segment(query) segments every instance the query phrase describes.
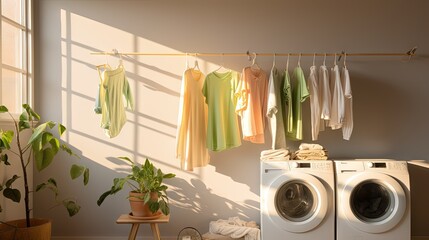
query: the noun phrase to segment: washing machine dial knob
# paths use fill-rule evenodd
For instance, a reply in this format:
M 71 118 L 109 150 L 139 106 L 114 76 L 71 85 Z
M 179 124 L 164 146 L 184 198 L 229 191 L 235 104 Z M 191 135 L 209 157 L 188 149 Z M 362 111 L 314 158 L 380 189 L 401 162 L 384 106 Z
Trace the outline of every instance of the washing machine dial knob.
M 370 168 L 372 168 L 376 165 L 372 162 L 367 162 L 367 166 Z
M 296 162 L 291 162 L 291 167 L 294 168 L 298 168 L 299 166 L 300 165 Z

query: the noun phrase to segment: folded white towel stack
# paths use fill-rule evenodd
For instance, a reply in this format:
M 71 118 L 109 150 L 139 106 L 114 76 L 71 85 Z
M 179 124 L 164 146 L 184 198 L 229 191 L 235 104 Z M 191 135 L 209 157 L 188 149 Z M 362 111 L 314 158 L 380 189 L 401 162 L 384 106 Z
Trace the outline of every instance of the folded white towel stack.
M 281 148 L 282 149 L 277 149 L 263 150 L 260 155 L 260 159 L 263 161 L 268 160 L 290 160 L 290 154 L 289 150 Z
M 322 146 L 318 144 L 302 143 L 301 143 L 299 147 L 299 150 L 322 150 L 324 149 L 323 146 Z
M 295 152 L 294 157 L 295 160 L 327 160 L 328 158 L 328 151 L 322 146 L 318 144 L 315 144 L 301 143 L 299 150 Z

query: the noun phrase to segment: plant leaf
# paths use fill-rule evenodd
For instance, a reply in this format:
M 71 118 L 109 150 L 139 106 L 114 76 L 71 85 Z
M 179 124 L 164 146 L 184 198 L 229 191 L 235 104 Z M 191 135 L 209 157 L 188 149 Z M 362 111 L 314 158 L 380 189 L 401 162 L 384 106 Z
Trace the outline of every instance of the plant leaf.
M 133 162 L 130 158 L 126 157 L 117 157 L 120 159 L 125 160 L 131 163 L 132 165 L 133 163 Z
M 23 107 L 26 111 L 30 117 L 29 116 L 29 121 L 33 116 L 36 120 L 40 120 L 40 116 L 27 104 L 24 104 L 22 105 Z
M 160 200 L 159 203 L 159 208 L 164 215 L 168 215 L 170 211 L 169 208 L 168 204 L 163 200 Z
M 3 191 L 3 196 L 15 202 L 19 203 L 21 198 L 21 194 L 19 190 L 18 189 L 6 188 Z
M 158 211 L 160 206 L 159 207 L 159 203 L 156 201 L 154 202 L 150 202 L 149 205 L 149 209 L 150 209 L 152 213 L 154 213 Z
M 150 198 L 150 192 L 148 192 L 144 195 L 144 199 L 143 199 L 145 204 L 149 202 Z
M 39 125 L 39 126 L 35 128 L 33 133 L 30 138 L 28 142 L 28 144 L 32 144 L 34 141 L 40 137 L 41 137 L 42 134 L 46 132 L 46 128 L 48 127 L 52 129 L 55 125 L 55 123 L 51 121 L 49 121 L 44 123 Z
M 61 149 L 62 150 L 66 152 L 71 156 L 73 155 L 79 158 L 80 158 L 80 157 L 73 153 L 73 152 L 67 145 L 63 144 L 62 143 L 60 147 Z
M 111 190 L 104 192 L 99 198 L 97 201 L 97 205 L 100 206 L 104 201 L 107 196 L 111 195 Z
M 1 154 L 0 157 L 0 162 L 4 162 L 5 165 L 11 165 L 8 160 L 8 155 L 6 154 Z
M 83 174 L 85 170 L 85 167 L 80 166 L 75 164 L 73 164 L 70 170 L 70 175 L 72 179 L 76 179 L 77 178 Z
M 35 160 L 38 171 L 40 171 L 44 169 L 51 164 L 55 155 L 54 151 L 50 148 L 47 148 L 42 151 L 39 152 L 35 152 Z
M 89 169 L 87 168 L 85 168 L 84 175 L 84 185 L 87 185 L 89 181 Z
M 66 130 L 66 127 L 64 125 L 60 124 L 58 124 L 58 128 L 59 134 L 61 137 L 62 135 Z
M 42 183 L 38 185 L 37 184 L 36 191 L 37 192 L 46 188 L 46 183 Z
M 28 113 L 26 112 L 24 112 L 20 115 L 19 120 L 19 131 L 21 132 L 22 130 L 30 128 L 29 120 L 28 117 Z
M 50 177 L 47 181 L 48 183 L 53 185 L 53 186 L 57 187 L 57 184 L 55 179 L 51 178 Z
M 4 113 L 9 111 L 8 110 L 6 106 L 2 105 L 0 107 L 0 113 Z
M 10 143 L 12 142 L 14 134 L 14 132 L 10 130 L 4 132 L 0 130 L 0 149 L 10 149 Z
M 71 217 L 77 214 L 79 211 L 81 207 L 74 201 L 72 200 L 65 200 L 64 199 L 63 204 L 66 208 L 70 217 Z
M 12 175 L 14 176 L 8 180 L 7 181 L 5 184 L 6 188 L 10 188 L 10 187 L 14 181 L 18 179 L 20 177 L 16 175 Z
M 177 175 L 170 173 L 166 174 L 162 177 L 165 179 L 173 178 Z

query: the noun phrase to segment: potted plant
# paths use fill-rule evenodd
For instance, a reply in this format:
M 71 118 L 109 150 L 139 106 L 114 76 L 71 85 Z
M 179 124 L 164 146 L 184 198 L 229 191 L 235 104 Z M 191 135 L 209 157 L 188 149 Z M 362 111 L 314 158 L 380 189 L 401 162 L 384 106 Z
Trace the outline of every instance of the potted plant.
M 14 175 L 9 179 L 4 182 L 0 182 L 0 192 L 2 192 L 4 197 L 18 203 L 22 197 L 21 191 L 15 187 L 15 181 L 22 177 L 23 181 L 24 201 L 25 219 L 8 222 L 0 222 L 0 239 L 50 239 L 51 221 L 44 219 L 32 219 L 30 216 L 30 195 L 33 191 L 32 186 L 29 186 L 28 173 L 31 164 L 39 171 L 41 171 L 49 166 L 53 161 L 57 153 L 62 150 L 71 155 L 76 156 L 69 147 L 60 140 L 61 135 L 67 130 L 62 124 L 51 121 L 39 123 L 40 117 L 28 104 L 24 104 L 22 113 L 17 121 L 4 105 L 0 105 L 0 113 L 4 113 L 9 115 L 13 122 L 13 130 L 0 131 L 0 164 L 7 166 L 14 164 L 19 164 L 21 172 L 19 175 Z M 54 192 L 55 198 L 59 205 L 65 206 L 70 217 L 79 212 L 80 207 L 75 200 L 66 199 L 64 200 L 58 200 L 59 189 L 54 178 L 50 178 L 45 182 L 36 186 L 35 193 L 44 189 L 49 189 Z M 88 182 L 89 176 L 89 171 L 86 167 L 75 164 L 71 166 L 70 173 L 71 178 L 75 179 L 83 175 L 83 180 L 85 186 Z M 45 236 L 38 235 L 38 237 L 30 236 L 30 232 L 38 231 L 38 228 L 45 232 Z M 31 134 L 27 141 L 22 135 L 29 130 Z M 54 134 L 52 131 L 56 127 L 58 132 Z M 16 148 L 10 148 L 15 144 Z M 0 206 L 0 211 L 4 210 Z M 13 155 L 15 156 L 11 158 L 8 157 Z
M 168 200 L 166 191 L 168 187 L 163 184 L 163 180 L 175 177 L 175 174 L 170 173 L 164 174 L 161 169 L 157 169 L 147 158 L 143 164 L 139 164 L 134 162 L 127 157 L 120 157 L 118 158 L 124 160 L 131 165 L 131 172 L 126 176 L 122 178 L 115 178 L 113 181 L 113 186 L 107 191 L 100 196 L 97 202 L 98 206 L 100 206 L 108 195 L 113 195 L 122 189 L 126 183 L 131 189 L 129 197 L 132 215 L 134 217 L 156 217 L 162 213 L 167 216 L 170 212 Z

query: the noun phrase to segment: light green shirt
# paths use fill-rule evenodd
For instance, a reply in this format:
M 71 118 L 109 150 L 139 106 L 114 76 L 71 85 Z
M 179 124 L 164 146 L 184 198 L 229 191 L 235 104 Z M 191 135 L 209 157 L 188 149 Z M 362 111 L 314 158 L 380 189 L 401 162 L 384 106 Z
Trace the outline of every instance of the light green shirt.
M 290 133 L 293 132 L 293 121 L 292 100 L 292 93 L 290 81 L 290 78 L 288 70 L 285 70 L 284 78 L 284 82 L 282 100 L 286 103 L 286 107 L 285 112 L 287 112 L 287 116 L 284 116 L 284 121 L 286 121 L 285 125 L 286 127 L 286 133 Z
M 119 65 L 117 69 L 113 70 L 107 70 L 103 72 L 102 79 L 102 85 L 100 89 L 100 100 L 102 112 L 102 116 L 101 127 L 105 129 L 106 135 L 112 138 L 118 135 L 126 122 L 127 121 L 125 109 L 126 108 L 133 110 L 134 104 L 132 96 L 131 91 L 125 72 L 123 65 Z
M 224 73 L 213 72 L 207 75 L 204 84 L 202 92 L 205 97 L 205 101 L 208 106 L 207 146 L 208 149 L 214 151 L 220 151 L 240 146 L 241 144 L 241 140 L 237 116 L 235 111 L 236 101 L 234 94 L 238 86 L 239 77 L 239 73 L 232 71 Z
M 288 133 L 288 137 L 293 140 L 302 140 L 302 103 L 306 100 L 309 95 L 309 92 L 306 84 L 305 77 L 303 71 L 301 67 L 295 67 L 292 77 L 292 113 L 293 117 L 292 126 L 292 132 Z M 290 121 L 290 116 L 289 119 Z

